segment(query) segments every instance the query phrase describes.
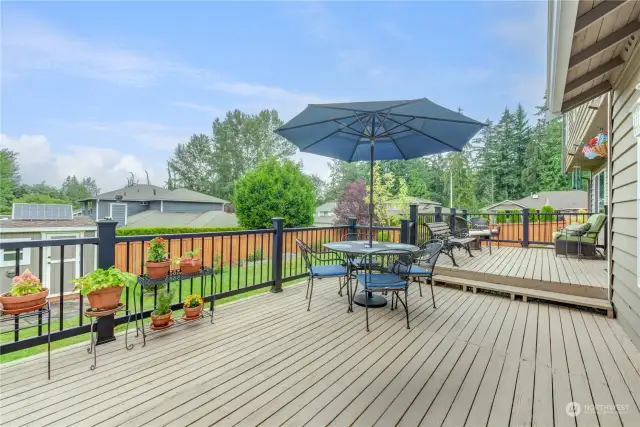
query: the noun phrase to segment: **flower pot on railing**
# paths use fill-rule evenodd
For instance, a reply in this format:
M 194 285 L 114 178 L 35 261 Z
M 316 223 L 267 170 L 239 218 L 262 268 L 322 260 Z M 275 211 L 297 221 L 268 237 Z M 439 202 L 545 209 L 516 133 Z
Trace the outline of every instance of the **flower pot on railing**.
M 191 251 L 185 253 L 182 257 L 175 259 L 175 263 L 179 265 L 180 271 L 183 274 L 196 274 L 201 270 L 202 266 L 202 259 L 195 257 L 200 253 L 200 248 L 196 248 Z
M 165 239 L 161 237 L 157 237 L 148 242 L 149 249 L 148 256 L 146 263 L 147 272 L 150 278 L 155 279 L 160 279 L 166 277 L 169 273 L 171 265 L 171 261 L 168 257 L 168 252 L 164 244 Z
M 19 314 L 38 310 L 46 304 L 47 298 L 49 291 L 42 284 L 38 278 L 27 269 L 24 273 L 13 278 L 11 291 L 0 295 L 0 304 L 2 304 L 2 312 L 5 314 Z
M 79 290 L 82 296 L 86 296 L 93 311 L 107 311 L 118 307 L 124 286 L 134 286 L 137 282 L 137 277 L 133 274 L 121 271 L 115 267 L 111 267 L 105 270 L 99 268 L 81 277 L 71 280 L 75 283 L 74 290 Z
M 156 262 L 150 261 L 146 261 L 147 272 L 150 278 L 155 279 L 160 279 L 166 277 L 169 273 L 171 265 L 170 259 L 165 261 Z

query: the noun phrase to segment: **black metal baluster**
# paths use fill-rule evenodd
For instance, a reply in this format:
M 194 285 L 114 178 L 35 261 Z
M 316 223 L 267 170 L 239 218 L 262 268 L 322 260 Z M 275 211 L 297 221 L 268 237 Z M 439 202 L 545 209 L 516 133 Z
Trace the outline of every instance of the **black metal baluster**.
M 178 298 L 181 302 L 182 298 L 182 275 L 180 273 L 179 285 L 179 289 Z M 183 254 L 183 240 L 184 239 L 180 238 L 180 243 L 179 258 L 182 258 Z M 156 289 L 157 291 L 157 286 Z
M 190 294 L 193 294 L 193 285 L 194 277 L 192 276 L 190 280 Z M 191 241 L 191 251 L 194 251 L 194 239 L 192 236 Z M 181 297 L 178 301 L 182 301 Z M 199 279 L 202 280 L 202 278 Z
M 39 247 L 39 254 L 38 256 L 39 258 L 38 262 L 39 266 L 39 277 L 44 280 L 45 276 L 44 275 L 44 249 L 41 245 L 41 247 Z M 38 316 L 38 335 L 41 336 L 42 334 L 42 310 L 40 310 Z
M 59 305 L 60 303 L 59 312 L 59 329 L 61 332 L 64 328 L 64 291 L 63 287 L 64 283 L 64 274 L 65 246 L 61 244 L 60 257 L 60 288 Z
M 211 238 L 211 269 L 212 267 L 211 274 L 211 285 L 213 294 L 215 294 L 217 290 L 215 288 L 215 282 L 214 278 L 216 273 L 215 264 L 215 253 L 214 248 L 215 248 L 214 244 L 215 238 L 213 235 Z M 204 260 L 204 256 L 203 254 L 203 258 Z
M 238 267 L 237 278 L 237 289 L 239 289 L 241 272 L 242 265 L 241 252 L 241 235 L 238 235 L 238 241 L 237 262 Z
M 84 315 L 83 304 L 84 297 L 80 294 L 79 295 L 79 326 L 83 326 L 83 319 Z M 84 276 L 84 245 L 80 245 L 80 276 Z
M 223 286 L 224 284 L 223 279 L 224 259 L 224 248 L 225 236 L 221 236 L 221 243 L 220 264 L 220 283 L 221 285 L 220 292 L 223 292 Z
M 20 330 L 19 321 L 19 317 L 18 315 L 14 315 L 14 341 L 19 341 L 19 328 Z
M 233 235 L 229 236 L 229 271 L 228 290 L 230 291 L 232 288 L 232 281 L 233 261 Z
M 249 246 L 248 242 L 249 238 L 249 235 L 244 235 L 245 239 L 245 254 L 246 258 L 245 267 L 245 282 L 244 287 L 247 287 L 248 283 L 248 278 L 249 256 Z M 254 250 L 254 254 L 253 258 L 255 258 L 255 247 Z
M 258 263 L 257 256 L 258 251 L 257 248 L 257 235 L 253 233 L 254 244 L 253 249 L 254 247 L 254 260 L 252 270 L 252 285 L 256 285 L 255 277 L 257 266 L 257 261 Z M 261 249 L 260 252 L 261 254 Z
M 272 239 L 276 238 L 275 237 L 275 234 L 271 233 L 270 236 L 271 236 L 271 240 L 267 246 L 268 246 L 267 266 L 267 273 L 269 274 L 269 278 L 271 278 L 272 277 L 271 272 L 272 254 L 271 254 L 273 243 Z
M 261 235 L 261 249 L 262 259 L 260 263 L 260 282 L 261 284 L 264 280 L 263 270 L 264 262 L 263 263 L 264 257 L 264 252 L 263 254 L 264 246 L 264 237 L 265 233 L 263 232 L 259 235 Z
M 171 274 L 171 268 L 173 263 L 171 255 L 171 239 L 167 239 L 167 248 L 168 258 L 171 262 L 170 268 L 169 270 L 169 274 Z M 167 292 L 170 292 L 170 284 L 171 284 L 170 280 L 167 280 L 167 285 L 166 283 L 167 288 Z

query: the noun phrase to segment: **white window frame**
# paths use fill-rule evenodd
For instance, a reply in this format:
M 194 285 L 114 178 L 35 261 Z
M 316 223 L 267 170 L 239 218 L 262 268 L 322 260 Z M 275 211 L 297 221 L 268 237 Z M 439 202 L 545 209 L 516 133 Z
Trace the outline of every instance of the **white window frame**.
M 124 224 L 122 225 L 127 225 L 128 217 L 128 204 L 126 203 L 110 203 L 109 206 L 109 216 L 114 219 L 112 211 L 114 205 L 120 205 L 125 206 L 125 215 Z
M 23 255 L 19 265 L 30 265 L 31 260 L 30 259 L 31 252 L 31 248 L 22 248 L 21 251 Z M 15 267 L 15 260 L 5 260 L 5 250 L 0 250 L 0 267 Z M 10 242 L 31 241 L 31 238 L 1 238 L 0 242 Z M 15 250 L 11 249 L 10 251 L 15 253 Z
M 603 208 L 601 211 L 599 202 L 601 197 L 600 190 L 600 182 L 604 175 L 607 174 L 607 168 L 605 168 L 594 175 L 592 181 L 592 185 L 594 186 L 593 197 L 594 195 L 593 205 L 595 213 L 604 213 L 604 206 L 607 206 L 608 200 L 608 186 L 605 181 L 604 196 L 604 201 Z

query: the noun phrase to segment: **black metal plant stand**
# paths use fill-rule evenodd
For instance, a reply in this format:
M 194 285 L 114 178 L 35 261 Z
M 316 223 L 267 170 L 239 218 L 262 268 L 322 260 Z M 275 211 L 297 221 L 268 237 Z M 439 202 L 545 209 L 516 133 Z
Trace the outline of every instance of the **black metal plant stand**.
M 142 334 L 143 340 L 142 348 L 146 345 L 146 336 L 150 334 L 161 332 L 208 317 L 213 325 L 213 317 L 216 287 L 217 286 L 213 267 L 203 267 L 200 271 L 194 274 L 183 274 L 179 271 L 172 271 L 168 276 L 158 279 L 152 279 L 145 275 L 139 276 L 133 292 L 134 311 L 127 313 L 127 324 L 125 336 L 125 347 L 130 351 L 135 345 L 128 343 L 128 334 L 129 326 L 133 319 L 135 323 L 136 337 Z M 203 308 L 200 316 L 196 319 L 176 318 L 172 319 L 172 324 L 166 328 L 155 330 L 150 327 L 144 325 L 144 290 L 150 288 L 157 288 L 158 286 L 169 285 L 174 282 L 180 282 L 180 291 L 183 280 L 191 280 L 191 293 L 193 293 L 193 279 L 201 277 L 200 286 L 200 294 L 203 299 L 203 305 L 207 302 L 211 303 L 208 311 Z M 206 277 L 211 277 L 211 290 L 209 294 L 204 296 Z M 140 295 L 140 301 L 135 301 L 136 289 L 139 289 Z M 182 300 L 181 291 L 179 297 Z
M 85 316 L 91 318 L 90 332 L 91 330 L 90 339 L 90 345 L 87 349 L 88 354 L 93 354 L 94 358 L 93 364 L 90 367 L 91 370 L 95 370 L 97 366 L 97 354 L 96 347 L 98 339 L 95 329 L 97 329 L 97 322 L 100 318 L 112 315 L 113 314 L 124 309 L 124 303 L 121 303 L 114 309 L 98 311 L 90 309 L 85 310 Z
M 50 356 L 51 352 L 51 307 L 49 301 L 43 307 L 35 311 L 18 314 L 3 314 L 0 318 L 0 325 L 4 323 L 13 322 L 14 326 L 13 329 L 3 330 L 1 334 L 13 332 L 17 342 L 20 330 L 34 327 L 34 325 L 28 323 L 30 322 L 20 322 L 20 320 L 36 317 L 38 318 L 38 335 L 42 335 L 43 317 L 46 313 L 47 337 L 47 372 L 48 378 L 50 381 L 51 360 Z M 23 323 L 24 327 L 19 324 Z

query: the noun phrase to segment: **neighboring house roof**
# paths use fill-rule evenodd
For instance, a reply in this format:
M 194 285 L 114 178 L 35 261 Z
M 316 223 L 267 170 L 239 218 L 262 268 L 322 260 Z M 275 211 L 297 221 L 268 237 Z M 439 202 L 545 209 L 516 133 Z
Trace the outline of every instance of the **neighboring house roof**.
M 410 204 L 427 205 L 441 206 L 442 204 L 439 202 L 421 198 L 417 197 L 407 197 L 406 202 L 406 203 Z M 389 205 L 393 205 L 398 204 L 401 202 L 399 198 L 394 198 L 396 199 L 390 199 L 385 202 L 385 204 Z
M 116 200 L 116 196 L 122 196 L 122 201 L 178 201 L 191 202 L 214 203 L 229 203 L 228 201 L 218 198 L 183 188 L 172 190 L 167 189 L 153 185 L 135 185 L 131 187 L 127 187 L 112 191 L 100 194 L 94 197 L 80 200 L 81 201 L 94 200 L 98 199 L 103 200 Z
M 540 209 L 545 205 L 549 205 L 558 210 L 563 210 L 586 209 L 588 205 L 588 195 L 586 191 L 576 190 L 570 190 L 568 191 L 546 191 L 537 193 L 515 201 L 507 200 L 486 207 L 482 210 L 487 210 L 494 209 L 499 206 L 505 204 L 512 204 L 520 206 L 521 208 L 536 209 Z
M 316 211 L 323 212 L 332 212 L 335 207 L 337 203 L 338 202 L 328 202 L 321 205 L 316 208 Z
M 326 216 L 320 216 L 314 217 L 314 225 L 317 226 L 328 226 L 333 225 L 335 220 L 335 216 L 333 215 L 330 215 Z
M 527 208 L 527 206 L 511 200 L 504 200 L 504 201 L 497 203 L 495 203 L 484 208 L 483 210 L 487 210 L 494 209 L 499 206 L 504 204 L 517 205 L 521 207 L 522 208 Z
M 4 231 L 20 229 L 31 229 L 40 228 L 44 229 L 59 228 L 82 227 L 91 228 L 96 226 L 95 220 L 92 219 L 86 216 L 77 216 L 72 219 L 62 220 L 18 220 L 6 219 L 0 220 L 0 231 Z
M 232 227 L 238 225 L 237 218 L 235 214 L 228 213 L 220 211 L 209 211 L 201 213 L 175 213 L 155 211 L 146 211 L 129 216 L 127 220 L 127 225 L 121 228 L 152 227 Z

